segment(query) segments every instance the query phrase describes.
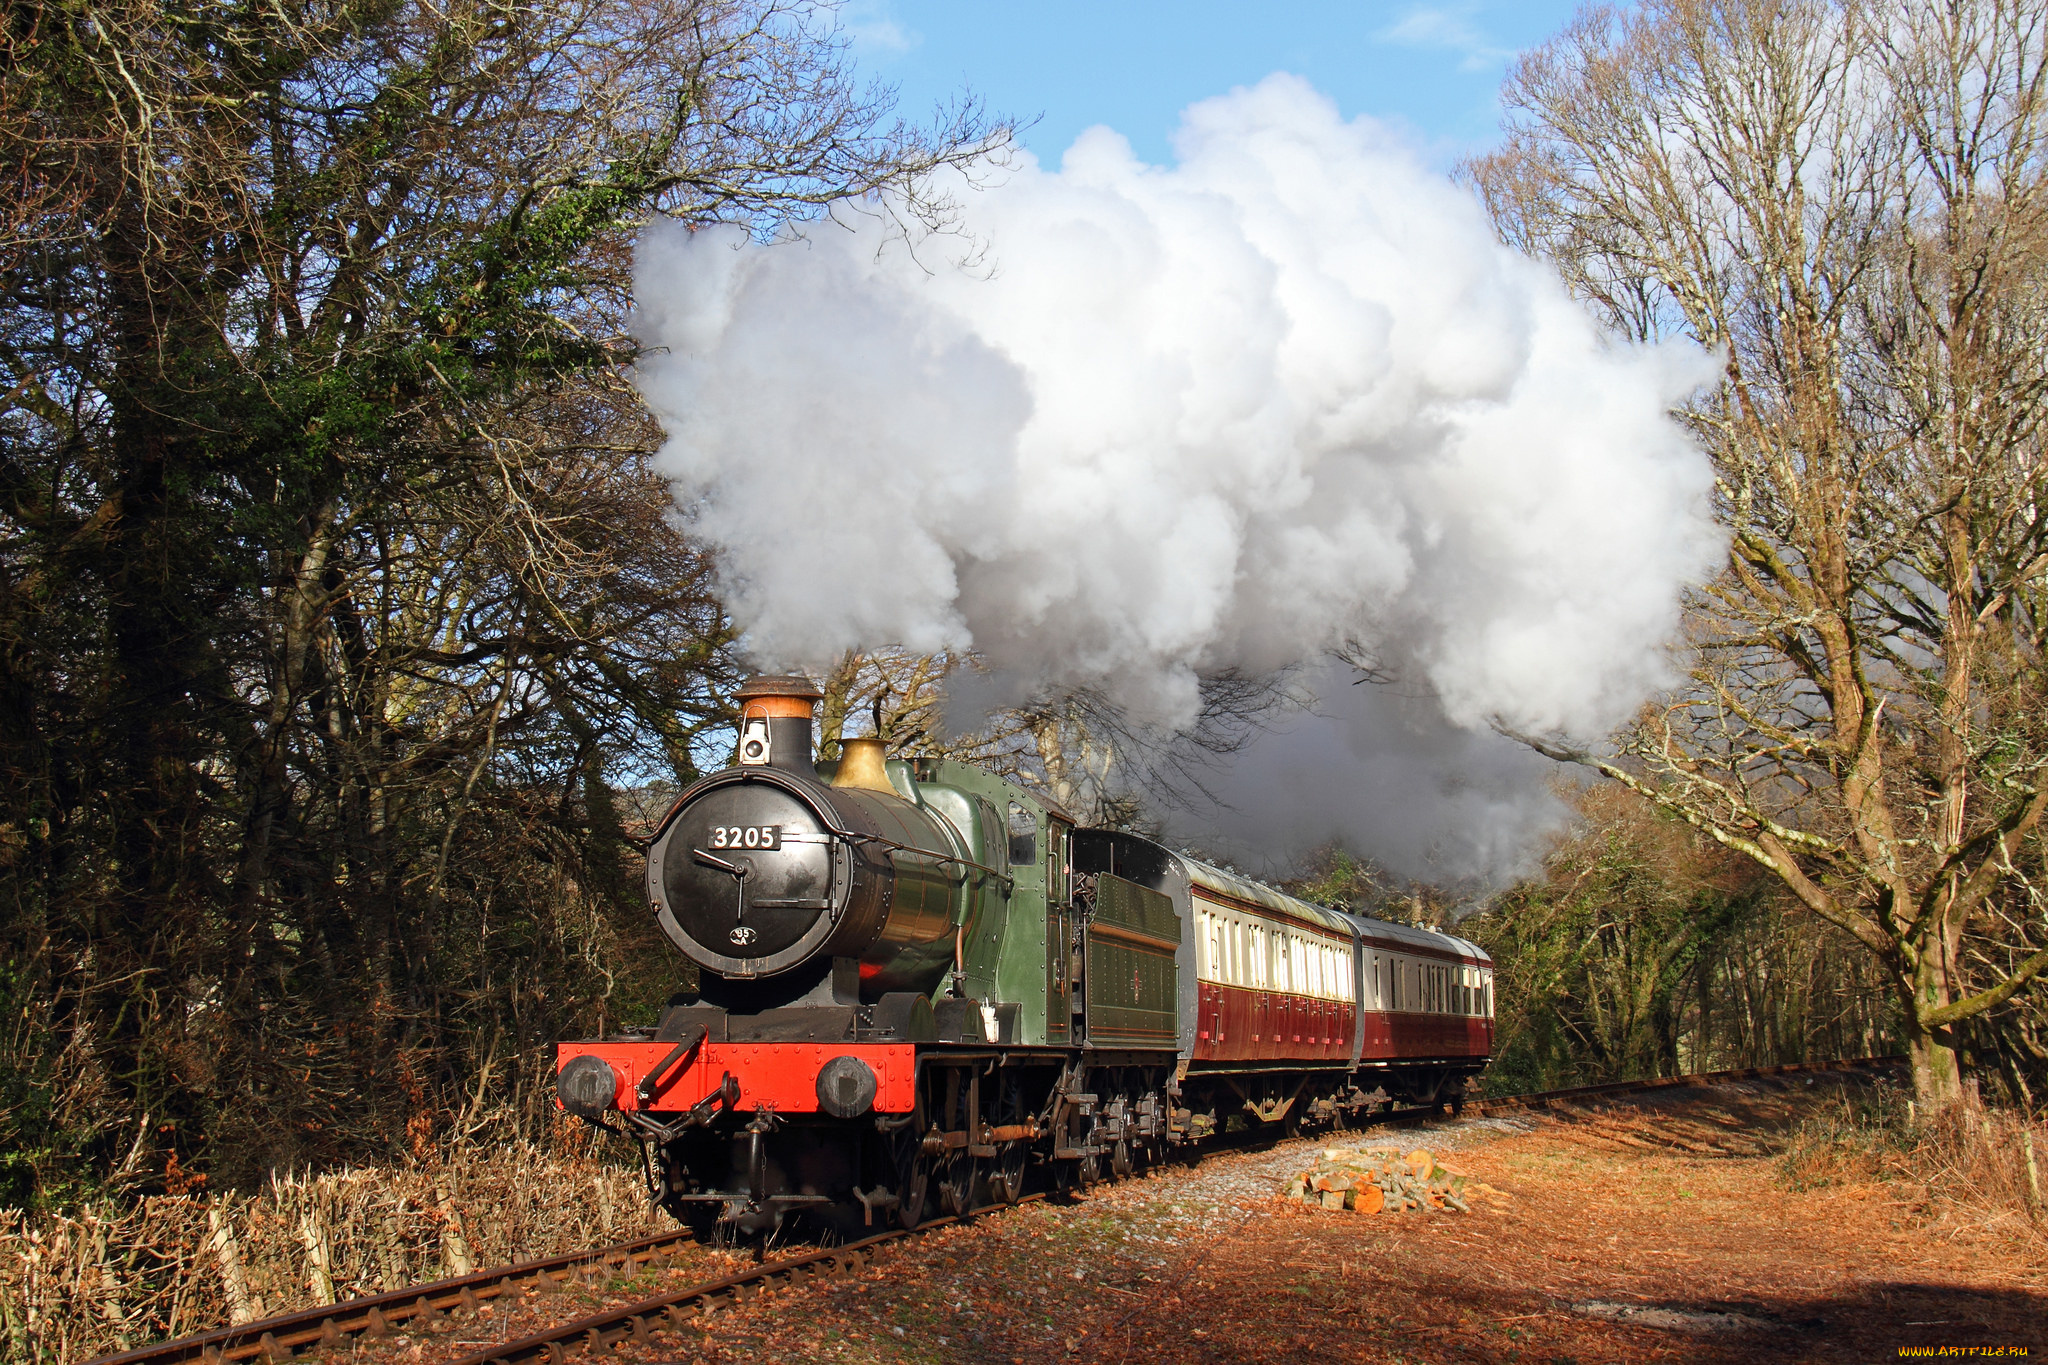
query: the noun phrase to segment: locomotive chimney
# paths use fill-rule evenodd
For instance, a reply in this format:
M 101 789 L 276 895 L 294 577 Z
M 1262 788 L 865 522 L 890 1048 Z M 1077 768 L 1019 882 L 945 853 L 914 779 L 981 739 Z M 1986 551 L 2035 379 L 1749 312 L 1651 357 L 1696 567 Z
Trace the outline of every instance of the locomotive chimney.
M 814 706 L 824 695 L 806 676 L 759 675 L 747 680 L 735 693 L 741 707 L 738 763 L 742 766 L 770 766 L 814 778 L 812 746 Z

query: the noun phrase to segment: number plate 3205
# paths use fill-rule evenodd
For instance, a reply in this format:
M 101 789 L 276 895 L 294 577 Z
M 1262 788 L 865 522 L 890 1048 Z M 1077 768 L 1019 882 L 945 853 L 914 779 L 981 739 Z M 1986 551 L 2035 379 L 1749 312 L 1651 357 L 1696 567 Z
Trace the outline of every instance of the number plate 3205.
M 738 826 L 713 826 L 710 832 L 709 846 L 714 849 L 774 850 L 780 848 L 782 827 L 778 824 Z

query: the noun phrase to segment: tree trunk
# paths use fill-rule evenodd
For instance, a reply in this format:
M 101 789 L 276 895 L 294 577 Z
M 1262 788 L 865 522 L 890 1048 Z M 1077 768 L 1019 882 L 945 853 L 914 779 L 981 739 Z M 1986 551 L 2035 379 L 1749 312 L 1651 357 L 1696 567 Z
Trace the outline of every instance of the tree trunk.
M 1957 1102 L 1961 1095 L 1960 1072 L 1957 1054 L 1940 1035 L 1922 1025 L 1913 1001 L 1909 1001 L 1903 1022 L 1912 1072 L 1916 1102 L 1928 1113 L 1944 1109 Z

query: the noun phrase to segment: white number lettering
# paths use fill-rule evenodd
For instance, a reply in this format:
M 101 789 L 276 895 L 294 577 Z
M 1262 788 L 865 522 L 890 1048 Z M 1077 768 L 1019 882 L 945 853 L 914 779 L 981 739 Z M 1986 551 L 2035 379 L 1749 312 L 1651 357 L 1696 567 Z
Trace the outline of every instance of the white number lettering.
M 771 850 L 779 848 L 781 827 L 777 825 L 757 826 L 713 826 L 710 832 L 710 847 L 716 849 L 748 849 Z

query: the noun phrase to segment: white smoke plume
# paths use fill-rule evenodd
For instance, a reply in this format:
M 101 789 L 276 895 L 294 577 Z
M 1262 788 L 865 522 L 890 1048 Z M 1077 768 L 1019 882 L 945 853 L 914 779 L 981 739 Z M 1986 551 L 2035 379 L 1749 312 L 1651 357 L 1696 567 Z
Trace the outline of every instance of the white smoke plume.
M 1720 544 L 1706 508 L 1707 464 L 1666 413 L 1712 373 L 1710 359 L 1691 347 L 1611 345 L 1547 269 L 1498 244 L 1477 204 L 1370 119 L 1348 121 L 1298 78 L 1278 76 L 1186 111 L 1172 168 L 1145 165 L 1107 128 L 1084 133 L 1053 172 L 1027 159 L 995 185 L 955 187 L 966 236 L 908 244 L 882 217 L 851 213 L 798 239 L 757 245 L 738 230 L 649 229 L 635 276 L 644 359 L 638 382 L 671 436 L 660 458 L 696 531 L 720 548 L 728 603 L 759 661 L 817 667 L 852 646 L 977 650 L 1016 698 L 1046 687 L 1094 686 L 1153 724 L 1184 726 L 1195 713 L 1199 672 L 1292 666 L 1361 639 L 1456 727 L 1609 729 L 1662 680 L 1682 583 L 1708 572 Z M 963 267 L 946 254 L 965 239 L 984 253 Z

